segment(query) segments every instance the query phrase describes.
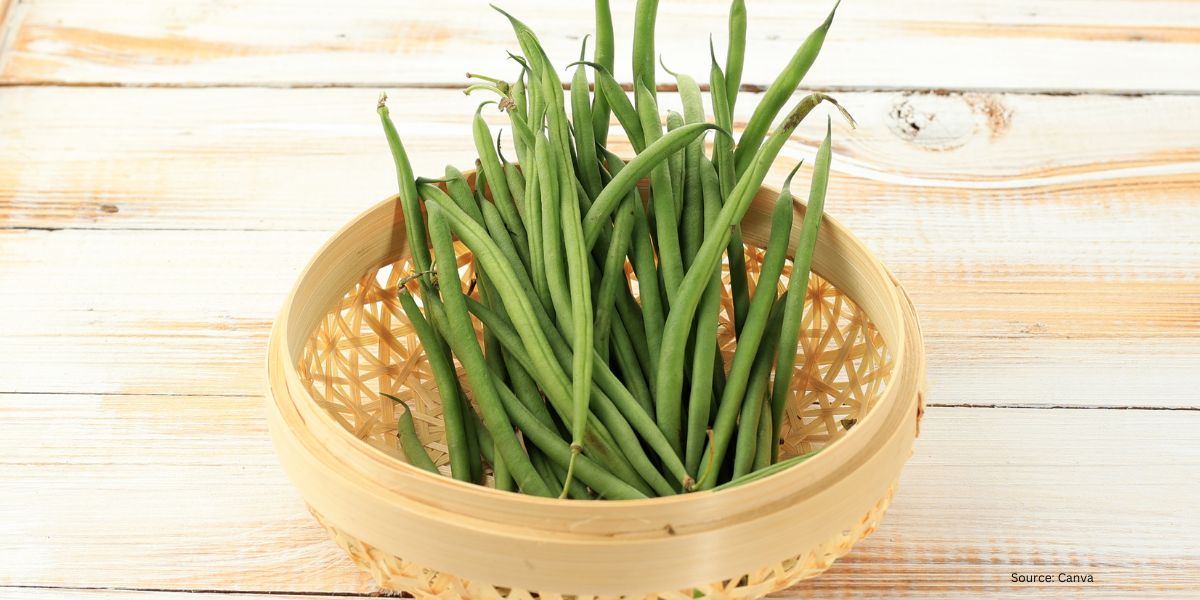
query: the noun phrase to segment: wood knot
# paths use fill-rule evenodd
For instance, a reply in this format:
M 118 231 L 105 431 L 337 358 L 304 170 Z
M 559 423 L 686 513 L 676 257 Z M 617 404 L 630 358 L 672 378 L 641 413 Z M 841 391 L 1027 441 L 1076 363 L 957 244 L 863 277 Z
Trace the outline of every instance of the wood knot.
M 1012 111 L 1004 106 L 999 96 L 990 94 L 967 94 L 952 92 L 939 91 L 923 93 L 909 92 L 900 95 L 893 104 L 888 114 L 888 126 L 896 136 L 923 149 L 937 152 L 953 150 L 965 145 L 978 135 L 985 132 L 992 139 L 1002 136 L 1009 128 Z

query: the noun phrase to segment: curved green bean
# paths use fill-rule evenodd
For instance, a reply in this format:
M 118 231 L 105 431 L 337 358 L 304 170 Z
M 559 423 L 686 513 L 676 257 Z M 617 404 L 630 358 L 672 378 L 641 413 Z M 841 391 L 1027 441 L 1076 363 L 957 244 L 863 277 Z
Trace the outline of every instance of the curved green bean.
M 742 402 L 740 421 L 737 425 L 737 436 L 735 448 L 732 479 L 736 479 L 754 470 L 754 464 L 760 452 L 758 447 L 764 413 L 764 406 L 768 402 L 769 380 L 779 336 L 783 312 L 783 300 L 779 299 L 773 308 L 769 319 L 768 328 L 760 345 L 758 354 L 752 367 L 746 392 Z
M 499 396 L 474 332 L 466 306 L 465 297 L 457 283 L 457 259 L 454 249 L 449 226 L 439 204 L 428 204 L 430 234 L 434 247 L 434 255 L 440 276 L 443 303 L 447 314 L 447 327 L 450 333 L 447 339 L 467 374 L 468 381 L 483 414 L 484 423 L 495 440 L 502 457 L 522 492 L 545 496 L 552 495 L 536 472 L 518 441 Z
M 491 192 L 492 198 L 507 226 L 517 247 L 522 248 L 525 256 L 529 256 L 529 250 L 526 246 L 527 234 L 518 214 L 501 164 L 499 160 L 490 130 L 482 116 L 482 108 L 491 102 L 484 102 L 476 109 L 473 121 L 473 132 L 482 172 L 486 175 L 488 186 Z M 483 186 L 476 185 L 478 190 Z
M 532 302 L 520 287 L 511 266 L 484 229 L 475 223 L 436 187 L 427 185 L 419 189 L 428 206 L 437 206 L 459 237 L 473 252 L 477 261 L 498 285 L 510 292 L 501 296 L 501 301 L 519 336 L 520 348 L 528 358 L 522 362 L 527 371 L 534 376 L 559 414 L 568 420 L 572 410 L 572 396 L 570 384 L 547 337 L 548 332 L 558 332 L 552 327 L 542 328 Z M 616 447 L 607 445 L 601 449 L 607 452 L 601 456 L 607 467 L 633 485 L 638 475 L 618 471 L 624 458 Z M 604 437 L 603 431 L 598 429 L 597 433 Z M 545 319 L 544 312 L 539 315 Z
M 691 383 L 688 407 L 685 449 L 685 465 L 690 472 L 698 472 L 701 465 L 714 393 L 713 376 L 721 359 L 717 350 L 717 336 L 719 323 L 721 280 L 719 272 L 713 274 L 700 302 L 695 328 Z M 702 158 L 700 166 L 703 193 L 705 228 L 711 228 L 721 207 L 720 191 L 715 170 L 708 160 Z
M 604 261 L 601 280 L 596 294 L 595 311 L 595 347 L 601 359 L 607 359 L 612 322 L 619 286 L 626 284 L 625 262 L 636 216 L 635 202 L 639 201 L 635 192 L 630 192 L 615 218 L 613 232 Z
M 740 332 L 748 309 L 749 299 L 748 284 L 745 260 L 745 249 L 741 237 L 740 224 L 733 224 L 727 250 L 730 284 L 730 291 L 733 307 L 733 320 L 735 333 Z M 713 158 L 718 174 L 722 198 L 729 198 L 736 180 L 733 155 L 733 139 L 721 137 L 714 139 Z M 732 132 L 732 105 L 725 95 L 711 92 L 710 96 L 717 124 Z M 726 79 L 717 61 L 710 36 L 710 90 L 719 90 L 726 89 Z M 734 47 L 731 40 L 731 52 Z
M 645 147 L 644 136 L 637 111 L 621 86 L 613 77 L 611 69 L 599 63 L 586 61 L 579 62 L 592 67 L 595 71 L 596 85 L 599 97 L 603 97 L 605 101 L 622 126 L 635 152 L 640 153 Z
M 568 445 L 553 428 L 543 424 L 504 386 L 499 386 L 499 394 L 505 408 L 527 439 L 557 464 L 565 468 L 569 465 L 574 454 Z M 645 498 L 646 494 L 606 470 L 587 456 L 583 455 L 576 459 L 576 477 L 602 496 L 611 499 L 636 499 Z
M 471 459 L 468 453 L 467 433 L 462 399 L 458 390 L 458 380 L 450 357 L 445 350 L 441 337 L 437 334 L 422 313 L 410 293 L 402 288 L 397 297 L 401 306 L 418 337 L 443 400 L 442 408 L 446 439 L 449 454 L 452 477 L 464 481 L 473 481 Z
M 595 27 L 596 43 L 594 51 L 593 60 L 611 72 L 615 63 L 614 38 L 612 16 L 608 0 L 595 0 Z M 608 101 L 602 93 L 596 93 L 592 108 L 592 120 L 595 141 L 602 147 L 606 147 L 610 122 L 610 110 Z M 599 86 L 597 81 L 597 92 Z
M 793 253 L 793 264 L 786 295 L 786 303 L 779 343 L 775 378 L 771 395 L 772 439 L 778 440 L 793 378 L 803 311 L 812 258 L 822 217 L 831 160 L 831 129 L 827 120 L 827 133 L 816 155 L 808 203 L 799 238 Z M 771 460 L 777 459 L 778 447 L 776 443 L 772 450 Z
M 705 240 L 674 299 L 664 327 L 655 387 L 655 397 L 665 421 L 674 420 L 678 431 L 682 400 L 681 395 L 684 357 L 688 338 L 701 296 L 719 265 L 720 255 L 730 239 L 730 228 L 733 223 L 741 220 L 766 176 L 771 164 L 790 135 L 804 117 L 822 100 L 833 100 L 824 94 L 813 94 L 800 101 L 762 147 L 756 156 L 753 166 L 739 181 L 730 197 L 722 207 L 711 227 L 706 231 Z
M 778 281 L 786 258 L 793 216 L 791 195 L 785 191 L 779 195 L 772 213 L 770 234 L 757 285 L 751 301 L 746 324 L 739 338 L 726 381 L 726 386 L 718 406 L 711 452 L 717 465 L 723 460 L 743 405 L 761 403 L 761 397 L 748 397 L 746 391 L 751 378 L 751 370 L 760 354 L 759 348 L 768 329 L 767 324 L 771 310 L 776 303 Z M 755 410 L 744 427 L 756 434 L 759 416 Z M 739 442 L 746 441 L 749 445 L 749 459 L 753 460 L 753 436 L 739 436 Z M 799 167 L 799 163 L 785 180 L 784 189 L 786 190 Z M 716 483 L 711 479 L 700 483 L 702 488 Z M 735 475 L 741 475 L 737 471 L 738 464 L 735 460 Z M 775 347 L 771 346 L 770 351 L 773 357 Z
M 721 88 L 711 88 L 715 90 L 723 89 L 727 104 L 732 112 L 739 94 L 745 55 L 746 42 L 747 18 L 745 0 L 733 0 L 729 13 L 729 45 L 727 49 L 726 65 L 724 70 L 726 74 L 725 85 Z
M 585 240 L 590 247 L 594 245 L 611 214 L 630 191 L 636 188 L 639 181 L 664 163 L 672 153 L 677 151 L 707 130 L 723 131 L 716 125 L 707 123 L 688 124 L 659 138 L 633 159 L 626 163 L 619 173 L 614 173 L 612 181 L 605 187 L 592 205 L 583 221 Z
M 581 64 L 575 67 L 571 85 L 571 116 L 575 141 L 575 149 L 578 155 L 577 174 L 588 196 L 592 198 L 599 194 L 602 185 L 600 179 L 596 154 L 596 140 L 591 113 L 592 109 L 589 94 L 589 84 L 584 66 Z M 586 35 L 583 44 L 586 48 Z
M 836 3 L 826 20 L 810 34 L 797 50 L 790 61 L 768 88 L 759 104 L 755 108 L 739 140 L 735 153 L 735 169 L 739 176 L 749 167 L 771 123 L 795 90 L 815 60 L 821 49 L 837 9 Z
M 632 50 L 632 69 L 635 86 L 644 85 L 650 90 L 650 98 L 653 99 L 656 87 L 655 74 L 655 26 L 658 4 L 658 0 L 638 0 L 635 9 L 635 20 Z M 642 98 L 638 97 L 638 109 L 642 110 Z
M 398 403 L 404 407 L 404 411 L 398 416 L 397 433 L 398 439 L 408 461 L 412 465 L 435 474 L 440 474 L 440 472 L 426 451 L 416 432 L 410 409 L 405 401 L 393 395 L 381 392 L 382 395 Z
M 646 475 L 645 471 L 655 472 L 653 466 L 646 459 L 634 435 L 640 437 L 663 462 L 669 472 L 686 488 L 692 483 L 692 478 L 680 459 L 657 428 L 654 422 L 603 361 L 595 360 L 592 398 L 602 422 L 610 426 L 614 439 L 621 443 L 633 465 L 660 494 L 666 482 L 656 480 L 654 475 Z M 497 313 L 477 302 L 468 299 L 469 310 L 489 329 L 493 330 L 502 345 L 512 350 L 513 357 L 523 363 L 532 361 L 519 347 L 519 335 L 512 328 L 505 324 Z M 549 337 L 560 362 L 564 367 L 571 364 L 571 350 L 562 338 L 553 334 Z M 613 407 L 618 413 L 604 412 Z M 564 376 L 573 376 L 573 372 L 567 372 Z
M 426 272 L 430 270 L 431 263 L 428 242 L 413 173 L 407 154 L 391 119 L 386 103 L 386 94 L 381 94 L 377 108 L 393 159 L 399 187 L 399 193 L 405 224 L 405 229 L 415 272 Z

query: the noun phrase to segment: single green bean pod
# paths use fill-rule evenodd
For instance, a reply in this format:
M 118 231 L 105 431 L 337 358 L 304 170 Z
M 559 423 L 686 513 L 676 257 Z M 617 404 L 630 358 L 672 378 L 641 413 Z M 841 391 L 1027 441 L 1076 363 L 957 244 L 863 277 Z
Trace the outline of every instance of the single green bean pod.
M 791 384 L 794 373 L 804 306 L 809 278 L 812 258 L 822 217 L 831 160 L 831 127 L 827 120 L 827 133 L 817 153 L 811 184 L 809 199 L 799 238 L 795 246 L 791 275 L 789 279 L 785 308 L 779 344 L 776 371 L 771 398 L 772 438 L 778 441 L 787 403 L 791 395 Z M 772 450 L 772 461 L 778 457 L 778 444 Z
M 437 474 L 441 474 L 432 459 L 431 460 L 417 434 L 411 412 L 406 402 L 391 394 L 382 393 L 382 395 L 402 405 L 404 409 L 398 417 L 397 434 L 401 447 L 409 463 L 419 468 Z

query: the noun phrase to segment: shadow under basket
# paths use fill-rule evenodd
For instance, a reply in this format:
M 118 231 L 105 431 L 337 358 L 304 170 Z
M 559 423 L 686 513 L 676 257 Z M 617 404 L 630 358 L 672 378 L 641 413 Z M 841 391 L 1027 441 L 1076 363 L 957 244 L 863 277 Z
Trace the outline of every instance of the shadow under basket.
M 282 463 L 314 515 L 339 546 L 384 589 L 425 598 L 758 598 L 819 574 L 877 527 L 892 497 L 903 464 L 911 454 L 923 407 L 924 351 L 914 308 L 894 277 L 849 231 L 827 216 L 823 219 L 813 262 L 792 389 L 780 443 L 783 458 L 821 448 L 814 458 L 774 475 L 732 489 L 630 501 L 575 501 L 538 498 L 460 482 L 409 466 L 396 438 L 396 407 L 381 391 L 407 400 L 425 448 L 438 465 L 448 469 L 439 393 L 419 342 L 396 299 L 398 281 L 411 271 L 399 200 L 394 196 L 365 212 L 337 233 L 306 267 L 274 325 L 268 355 L 270 431 Z M 777 190 L 762 188 L 742 224 L 750 280 L 756 281 Z M 728 363 L 736 344 L 730 323 L 731 305 L 726 285 L 720 325 L 721 347 Z M 460 265 L 472 269 L 470 253 L 460 247 Z M 804 210 L 799 206 L 791 243 L 795 244 Z

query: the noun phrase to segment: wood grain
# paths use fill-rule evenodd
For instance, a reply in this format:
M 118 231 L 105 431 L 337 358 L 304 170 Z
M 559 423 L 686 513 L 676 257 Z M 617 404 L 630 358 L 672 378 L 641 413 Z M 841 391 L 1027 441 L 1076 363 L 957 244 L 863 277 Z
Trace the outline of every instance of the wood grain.
M 265 434 L 259 398 L 1 394 L 0 403 L 0 476 L 6 491 L 0 498 L 6 533 L 0 540 L 0 584 L 166 589 L 356 593 L 374 589 L 317 527 L 278 468 Z M 824 576 L 787 593 L 783 597 L 962 595 L 985 596 L 1010 592 L 1010 572 L 1092 572 L 1097 583 L 1077 588 L 1056 584 L 1030 587 L 1041 594 L 1195 589 L 1200 583 L 1200 520 L 1190 508 L 1200 483 L 1178 475 L 1200 468 L 1200 414 L 1193 412 L 935 408 L 929 410 L 913 460 L 906 468 L 897 498 L 882 527 Z
M 1200 215 L 1195 210 L 1194 189 L 1200 185 L 1200 123 L 1187 117 L 1200 107 L 1200 98 L 1159 96 L 1142 98 L 874 93 L 841 95 L 861 123 L 857 130 L 838 127 L 829 211 L 861 236 L 910 288 L 925 324 L 934 402 L 959 404 L 1200 407 L 1200 342 Z M 299 269 L 333 229 L 393 190 L 392 172 L 370 107 L 373 90 L 97 89 L 88 91 L 87 112 L 76 109 L 77 89 L 11 88 L 1 90 L 0 160 L 0 257 L 0 266 L 13 285 L 0 320 L 11 342 L 0 347 L 0 386 L 7 391 L 257 394 L 267 329 Z M 436 175 L 444 164 L 470 161 L 467 117 L 475 101 L 445 90 L 406 90 L 392 97 L 398 113 L 429 116 L 400 122 L 419 172 Z M 812 118 L 793 139 L 773 178 L 813 151 L 820 124 Z M 1129 347 L 1143 348 L 1146 360 L 1130 360 Z M 67 368 L 87 378 L 54 377 Z
M 315 0 L 176 4 L 157 2 L 100 3 L 87 0 L 33 0 L 23 3 L 0 72 L 0 82 L 14 84 L 221 85 L 323 86 L 334 85 L 462 85 L 462 72 L 512 72 L 504 50 L 517 48 L 506 22 L 479 0 L 447 0 L 432 10 L 420 3 L 354 0 L 333 5 Z M 863 0 L 842 5 L 822 59 L 811 73 L 807 84 L 820 87 L 1196 92 L 1200 81 L 1184 74 L 1200 72 L 1200 10 L 1185 0 L 1098 3 L 1081 0 L 1058 2 L 969 0 L 961 2 Z M 764 0 L 749 4 L 750 53 L 744 83 L 768 84 L 808 32 L 823 20 L 832 3 Z M 658 21 L 658 47 L 670 67 L 704 76 L 708 70 L 707 34 L 712 31 L 720 49 L 726 38 L 727 0 L 663 3 Z M 551 56 L 562 65 L 577 55 L 581 37 L 593 29 L 589 5 L 510 0 L 501 4 L 538 31 Z M 617 49 L 629 49 L 634 2 L 613 2 Z M 620 53 L 618 76 L 627 78 L 628 54 Z
M 333 230 L 395 188 L 373 109 L 378 88 L 394 88 L 392 106 L 420 173 L 471 160 L 468 118 L 479 98 L 462 96 L 463 70 L 514 74 L 503 50 L 515 48 L 509 28 L 480 1 L 444 0 L 434 11 L 406 2 L 96 2 L 89 0 L 0 0 L 0 597 L 20 600 L 211 599 L 362 597 L 376 591 L 308 516 L 267 442 L 261 399 L 267 329 L 300 268 Z M 1200 59 L 1200 9 L 1187 0 L 893 2 L 860 0 L 842 5 L 825 51 L 804 85 L 834 89 L 861 123 L 853 132 L 837 121 L 829 211 L 861 236 L 910 289 L 921 314 L 928 350 L 931 407 L 893 508 L 881 529 L 825 575 L 778 598 L 922 598 L 1194 596 L 1200 585 L 1200 522 L 1194 510 L 1200 453 L 1200 228 L 1195 189 L 1200 188 Z M 750 3 L 750 53 L 744 82 L 767 84 L 829 4 L 758 0 Z M 701 76 L 708 72 L 705 34 L 712 30 L 721 53 L 727 0 L 662 4 L 658 48 L 669 66 Z M 536 27 L 557 63 L 573 57 L 591 24 L 587 7 L 509 0 L 502 4 Z M 799 129 L 773 177 L 814 152 L 822 124 L 815 118 Z M 1095 584 L 1013 585 L 1011 572 L 1092 572 Z M 618 48 L 628 48 L 633 1 L 614 2 Z M 743 122 L 758 99 L 747 94 L 737 108 Z M 618 76 L 628 80 L 628 56 L 618 54 Z

